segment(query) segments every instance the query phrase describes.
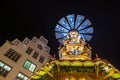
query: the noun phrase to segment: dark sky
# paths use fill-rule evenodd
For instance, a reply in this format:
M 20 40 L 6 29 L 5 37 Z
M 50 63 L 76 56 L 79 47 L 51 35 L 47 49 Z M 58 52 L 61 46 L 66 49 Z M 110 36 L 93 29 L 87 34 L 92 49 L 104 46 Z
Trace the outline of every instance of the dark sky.
M 95 54 L 98 53 L 101 59 L 106 59 L 116 67 L 119 69 L 120 69 L 120 51 L 119 53 L 120 47 L 119 48 L 120 42 L 119 35 L 120 19 L 119 21 L 120 17 L 119 10 L 120 10 L 118 2 L 115 2 L 115 0 L 107 2 L 97 1 L 99 0 L 94 1 L 88 0 L 89 1 L 75 0 L 67 0 L 69 1 L 63 0 L 59 0 L 61 1 L 55 0 L 47 0 L 49 1 L 43 0 L 45 1 L 39 0 L 13 0 L 3 0 L 2 2 L 2 6 L 0 10 L 0 36 L 0 45 L 1 45 L 7 40 L 13 41 L 16 37 L 22 41 L 25 37 L 32 39 L 33 36 L 35 36 L 39 38 L 42 35 L 49 40 L 49 43 L 48 44 L 51 48 L 51 54 L 53 53 L 57 53 L 57 51 L 59 44 L 55 37 L 54 32 L 55 26 L 58 21 L 64 16 L 68 15 L 69 14 L 79 14 L 84 16 L 89 19 L 92 23 L 92 25 L 94 28 L 94 32 L 92 40 L 88 43 L 92 46 L 93 56 L 93 58 Z

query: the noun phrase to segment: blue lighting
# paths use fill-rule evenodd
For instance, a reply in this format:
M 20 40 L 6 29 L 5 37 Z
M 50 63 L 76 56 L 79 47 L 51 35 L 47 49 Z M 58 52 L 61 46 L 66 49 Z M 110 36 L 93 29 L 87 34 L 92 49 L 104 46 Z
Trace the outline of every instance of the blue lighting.
M 68 39 L 66 35 L 65 37 L 64 37 L 60 39 L 57 40 L 62 44 L 64 44 L 64 40 Z
M 88 35 L 82 34 L 82 36 L 86 41 L 90 41 L 92 37 L 92 35 Z
M 78 55 L 78 51 L 76 50 L 74 50 L 74 54 L 77 55 Z
M 58 22 L 58 23 L 65 27 L 66 29 L 70 30 L 70 27 L 68 23 L 64 17 Z
M 59 39 L 63 37 L 67 36 L 67 33 L 62 33 L 56 32 L 55 35 L 57 39 Z
M 75 29 L 79 28 L 78 27 L 84 19 L 84 16 L 80 15 L 77 15 L 75 26 Z
M 79 26 L 78 30 L 84 29 L 85 28 L 91 25 L 91 22 L 87 19 Z
M 93 27 L 91 27 L 91 23 L 92 24 L 88 19 L 85 19 L 85 17 L 81 15 L 76 15 L 76 16 L 75 18 L 75 14 L 70 14 L 72 15 L 68 15 L 65 17 L 61 18 L 58 22 L 58 23 L 55 28 L 55 35 L 57 40 L 58 38 L 58 41 L 62 44 L 63 44 L 65 39 L 69 39 L 67 38 L 67 34 L 69 33 L 69 31 L 73 30 L 73 29 L 78 31 L 80 34 L 80 38 L 87 40 L 85 41 L 90 41 L 92 37 L 93 31 Z
M 57 24 L 55 30 L 56 31 L 63 32 L 67 32 L 70 31 L 61 26 Z
M 81 33 L 79 34 L 86 33 L 88 34 L 93 33 L 93 27 L 91 27 L 78 31 Z
M 74 14 L 66 16 L 71 27 L 71 29 L 74 29 Z

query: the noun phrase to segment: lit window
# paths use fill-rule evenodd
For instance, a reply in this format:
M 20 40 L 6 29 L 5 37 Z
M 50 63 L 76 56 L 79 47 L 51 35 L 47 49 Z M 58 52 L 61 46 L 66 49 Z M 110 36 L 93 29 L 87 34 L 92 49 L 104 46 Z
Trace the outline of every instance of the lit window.
M 31 64 L 29 68 L 29 70 L 33 72 L 35 69 L 36 65 L 32 64 Z
M 30 53 L 34 50 L 30 47 L 29 46 L 26 52 L 28 54 L 32 54 Z
M 18 73 L 18 74 L 15 80 L 28 80 L 28 77 L 21 73 Z
M 9 72 L 10 72 L 11 68 L 12 67 L 10 67 L 4 63 L 2 62 L 0 62 L 0 76 L 6 77 Z
M 36 66 L 36 65 L 31 62 L 27 60 L 24 64 L 23 66 L 26 70 L 27 69 L 32 72 L 35 70 Z
M 41 55 L 39 61 L 39 62 L 43 63 L 45 58 L 45 57 Z
M 21 56 L 21 55 L 12 49 L 10 48 L 5 54 L 5 56 L 16 62 L 18 61 Z
M 30 61 L 26 61 L 24 65 L 24 68 L 29 69 L 29 66 L 30 68 L 31 62 Z
M 37 58 L 39 54 L 39 53 L 35 51 L 33 55 L 33 58 L 37 59 Z

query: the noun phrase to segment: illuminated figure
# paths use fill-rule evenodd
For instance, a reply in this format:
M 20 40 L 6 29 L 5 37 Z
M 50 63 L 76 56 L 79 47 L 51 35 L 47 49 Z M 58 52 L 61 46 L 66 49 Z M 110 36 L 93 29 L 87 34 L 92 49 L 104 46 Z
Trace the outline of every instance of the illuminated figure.
M 65 59 L 65 60 L 67 59 L 70 60 L 68 59 L 73 60 L 90 60 L 91 58 L 91 52 L 90 48 L 86 47 L 85 39 L 80 39 L 80 33 L 79 35 L 78 31 L 74 30 L 70 30 L 72 31 L 69 31 L 68 35 L 68 39 L 64 40 L 64 44 L 63 47 L 59 48 L 59 57 L 61 60 Z
M 107 60 L 103 60 L 99 58 L 98 54 L 96 54 L 96 59 L 92 59 L 91 54 L 92 54 L 91 49 L 92 49 L 90 45 L 87 43 L 91 40 L 93 31 L 93 27 L 91 27 L 91 22 L 83 16 L 82 15 L 78 15 L 70 14 L 72 15 L 68 15 L 65 17 L 61 18 L 55 28 L 55 33 L 56 39 L 60 42 L 60 46 L 58 48 L 59 59 L 52 59 L 41 68 L 32 76 L 30 80 L 120 80 L 120 72 L 110 64 Z

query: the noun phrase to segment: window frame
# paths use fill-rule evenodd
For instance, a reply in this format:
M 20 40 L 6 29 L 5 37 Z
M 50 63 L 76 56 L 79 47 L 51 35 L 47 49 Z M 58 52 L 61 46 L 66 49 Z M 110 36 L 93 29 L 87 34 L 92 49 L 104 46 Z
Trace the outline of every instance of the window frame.
M 15 78 L 15 80 L 17 79 L 21 79 L 20 80 L 25 78 L 25 77 L 29 78 L 27 80 L 30 78 L 23 73 L 22 72 L 18 72 Z M 19 74 L 22 74 L 23 76 L 23 78 L 21 78 L 17 75 Z
M 6 77 L 10 72 L 12 69 L 12 67 L 4 62 L 0 60 L 0 63 L 3 63 L 3 65 L 4 66 L 0 67 L 0 72 L 1 70 L 0 75 L 0 76 L 4 77 Z M 2 70 L 5 70 L 3 72 L 6 72 L 7 71 L 7 73 L 5 73 L 7 75 L 4 76 L 4 73 L 2 73 L 1 75 Z M 7 66 L 7 69 L 3 67 Z M 10 70 L 6 70 L 8 69 L 9 66 Z
M 37 67 L 37 65 L 31 61 L 27 59 L 27 60 L 26 59 L 23 65 L 23 68 L 33 73 Z M 27 61 L 31 63 L 29 65 L 28 67 L 25 67 L 25 65 Z M 34 67 L 35 65 L 34 70 L 30 70 L 30 68 L 33 63 Z
M 5 53 L 4 52 L 4 56 L 5 56 L 11 60 L 15 62 L 16 62 L 20 59 L 22 55 L 13 49 L 12 48 L 8 48 L 10 49 Z M 16 59 L 16 57 L 17 57 L 17 58 Z
M 26 54 L 30 55 L 32 53 L 33 49 L 30 47 L 28 47 L 26 51 L 25 50 Z
M 43 55 L 40 55 L 39 62 L 42 63 L 44 62 L 45 58 Z
M 32 56 L 33 58 L 37 59 L 39 55 L 39 54 L 36 50 Z
M 43 46 L 40 44 L 38 44 L 37 47 L 40 51 L 41 50 L 43 49 Z

